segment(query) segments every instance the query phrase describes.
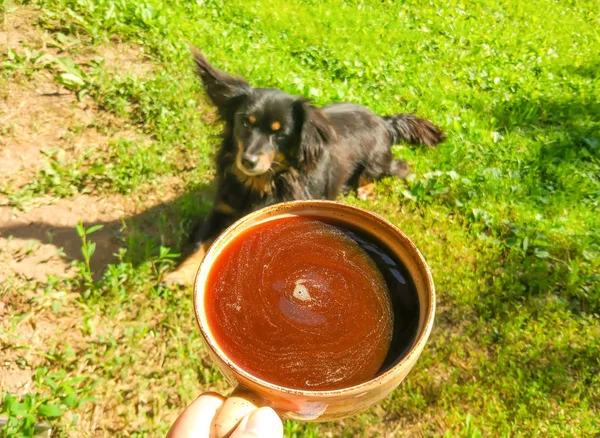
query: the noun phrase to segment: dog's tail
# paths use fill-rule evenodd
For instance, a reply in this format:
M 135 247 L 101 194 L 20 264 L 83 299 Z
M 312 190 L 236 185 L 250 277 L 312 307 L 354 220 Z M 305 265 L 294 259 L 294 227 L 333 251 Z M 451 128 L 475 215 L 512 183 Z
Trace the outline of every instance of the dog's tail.
M 445 137 L 444 133 L 437 127 L 429 121 L 410 114 L 397 114 L 389 116 L 382 116 L 383 120 L 387 123 L 392 139 L 392 145 L 404 141 L 414 145 L 419 145 L 423 144 L 429 146 L 433 146 L 443 141 Z

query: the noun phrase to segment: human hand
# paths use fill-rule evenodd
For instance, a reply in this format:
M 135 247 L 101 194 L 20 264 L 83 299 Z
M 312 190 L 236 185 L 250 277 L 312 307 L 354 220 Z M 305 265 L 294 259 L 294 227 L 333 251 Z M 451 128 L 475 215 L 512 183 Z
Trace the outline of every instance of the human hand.
M 211 426 L 213 420 L 225 400 L 220 394 L 209 392 L 201 395 L 180 415 L 172 426 L 165 438 L 210 438 Z M 264 407 L 251 412 L 242 419 L 230 438 L 283 438 L 283 424 L 273 409 Z

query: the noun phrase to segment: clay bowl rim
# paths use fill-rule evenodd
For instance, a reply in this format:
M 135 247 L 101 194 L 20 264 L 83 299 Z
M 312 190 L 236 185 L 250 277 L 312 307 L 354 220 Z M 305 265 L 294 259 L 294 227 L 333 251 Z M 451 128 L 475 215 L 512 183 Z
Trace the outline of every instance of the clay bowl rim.
M 368 210 L 336 201 L 316 200 L 299 200 L 280 203 L 265 207 L 248 214 L 229 226 L 212 244 L 199 267 L 195 278 L 193 290 L 193 302 L 195 318 L 202 337 L 209 348 L 233 373 L 238 384 L 242 384 L 239 380 L 238 375 L 258 386 L 280 393 L 308 397 L 330 398 L 365 392 L 391 378 L 405 368 L 407 364 L 412 367 L 422 352 L 432 330 L 435 316 L 435 288 L 430 269 L 424 258 L 416 246 L 404 232 L 387 220 Z M 340 211 L 353 211 L 368 217 L 370 221 L 374 222 L 380 227 L 386 228 L 399 237 L 412 254 L 417 267 L 423 274 L 424 286 L 429 298 L 425 321 L 422 331 L 408 352 L 395 364 L 384 372 L 363 383 L 334 390 L 304 390 L 277 385 L 256 377 L 233 362 L 218 345 L 210 330 L 206 317 L 202 318 L 202 313 L 205 284 L 212 265 L 208 261 L 212 259 L 216 261 L 216 256 L 220 253 L 219 248 L 225 240 L 230 240 L 232 234 L 237 235 L 236 231 L 245 223 L 264 215 L 267 221 L 276 219 L 273 214 L 285 214 L 288 209 L 296 209 L 304 206 L 308 209 L 316 207 L 328 207 Z M 412 365 L 411 360 L 416 353 L 417 357 Z M 372 234 L 368 229 L 363 229 L 368 234 Z

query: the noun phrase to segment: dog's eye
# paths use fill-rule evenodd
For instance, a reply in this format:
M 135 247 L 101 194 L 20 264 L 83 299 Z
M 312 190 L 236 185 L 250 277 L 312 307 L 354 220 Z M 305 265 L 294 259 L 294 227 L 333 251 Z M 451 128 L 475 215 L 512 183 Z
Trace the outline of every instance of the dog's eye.
M 248 115 L 250 116 L 242 116 L 241 119 L 242 126 L 245 128 L 248 128 L 256 122 L 256 118 L 252 115 Z
M 248 115 L 250 116 L 244 117 L 242 119 L 242 123 L 245 128 L 248 128 L 256 123 L 256 117 L 253 115 Z

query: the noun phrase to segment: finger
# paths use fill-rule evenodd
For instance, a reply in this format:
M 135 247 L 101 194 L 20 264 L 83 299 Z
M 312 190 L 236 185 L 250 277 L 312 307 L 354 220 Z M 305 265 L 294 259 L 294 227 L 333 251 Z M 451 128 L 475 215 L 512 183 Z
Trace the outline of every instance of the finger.
M 274 410 L 269 407 L 263 407 L 253 411 L 244 417 L 236 429 L 231 436 L 231 438 L 283 438 L 283 426 L 281 420 Z
M 210 392 L 203 394 L 190 404 L 186 410 L 180 415 L 172 426 L 166 437 L 167 438 L 209 438 L 211 423 L 213 418 L 224 402 L 225 398 L 219 394 Z

